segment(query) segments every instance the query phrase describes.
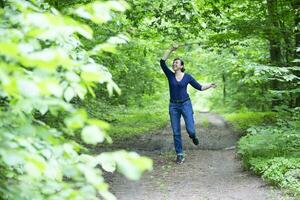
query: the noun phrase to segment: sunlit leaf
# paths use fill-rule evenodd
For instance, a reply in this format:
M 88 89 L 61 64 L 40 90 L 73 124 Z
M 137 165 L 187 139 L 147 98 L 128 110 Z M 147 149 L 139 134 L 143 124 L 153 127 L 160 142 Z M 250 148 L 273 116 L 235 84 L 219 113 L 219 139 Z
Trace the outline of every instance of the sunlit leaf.
M 78 111 L 74 113 L 73 112 L 71 116 L 64 119 L 64 123 L 65 123 L 67 127 L 73 130 L 78 129 L 83 127 L 86 120 L 87 120 L 87 116 L 86 112 L 82 111 L 83 110 L 78 110 Z
M 104 170 L 110 172 L 114 172 L 116 169 L 116 163 L 113 157 L 110 153 L 103 153 L 97 157 L 97 159 L 100 164 Z
M 71 85 L 75 92 L 78 96 L 80 99 L 84 99 L 84 98 L 87 93 L 87 89 L 85 87 L 78 83 L 72 83 Z
M 107 129 L 111 126 L 106 122 L 98 119 L 92 118 L 90 119 L 89 120 L 88 118 L 87 123 L 91 125 L 96 125 L 102 128 L 103 129 Z
M 116 158 L 117 166 L 118 170 L 128 178 L 132 180 L 138 180 L 143 172 L 146 170 L 152 170 L 152 164 L 153 164 L 151 159 L 144 157 L 140 157 L 137 153 L 131 152 L 130 153 L 123 151 L 119 151 L 118 153 L 114 154 L 115 160 Z
M 75 92 L 72 87 L 68 87 L 65 91 L 64 93 L 64 97 L 67 102 L 71 101 L 73 98 L 74 96 L 75 98 Z
M 0 153 L 3 160 L 5 164 L 7 164 L 9 166 L 15 166 L 21 164 L 25 163 L 24 162 L 24 156 L 21 155 L 17 152 L 10 151 L 6 151 L 2 149 L 1 149 Z
M 113 91 L 114 91 L 118 92 L 116 93 L 120 95 L 121 94 L 121 90 L 120 89 L 117 85 L 117 84 L 112 81 L 111 81 L 107 83 L 107 89 L 109 93 L 110 97 L 113 93 Z
M 48 176 L 48 178 L 53 180 L 62 181 L 62 178 L 63 176 L 60 164 L 55 160 L 53 159 L 51 159 L 47 164 L 46 168 L 44 173 L 47 178 Z
M 38 27 L 47 30 L 47 32 L 44 32 L 41 36 L 42 39 L 51 38 L 52 40 L 51 34 L 53 34 L 53 36 L 60 36 L 57 34 L 61 33 L 66 35 L 67 36 L 77 32 L 78 33 L 85 37 L 89 39 L 92 39 L 92 33 L 93 35 L 92 29 L 88 26 L 80 23 L 76 21 L 71 18 L 60 15 L 47 14 L 37 13 L 28 13 L 23 15 L 23 20 L 20 22 L 24 24 L 24 25 Z
M 72 11 L 75 14 L 83 18 L 88 19 L 96 23 L 104 23 L 112 19 L 111 14 L 109 8 L 106 4 L 105 2 L 97 1 L 96 1 L 89 4 L 87 4 L 80 6 Z M 100 11 L 102 12 L 99 12 Z
M 43 116 L 48 110 L 48 106 L 46 102 L 42 103 L 44 102 L 40 102 L 39 104 L 35 104 L 34 106 Z
M 110 9 L 117 11 L 123 12 L 130 8 L 129 4 L 125 1 L 121 0 L 116 1 L 116 0 L 112 1 L 107 1 L 106 4 Z
M 40 93 L 40 90 L 35 82 L 30 80 L 25 80 L 26 79 L 22 80 L 19 80 L 18 82 L 18 86 L 21 94 L 28 97 L 38 97 Z
M 67 72 L 66 73 L 66 79 L 71 82 L 79 82 L 80 80 L 80 79 L 79 75 L 73 72 L 69 71 Z
M 100 44 L 94 47 L 90 52 L 92 54 L 97 54 L 99 52 L 103 51 L 105 52 L 116 53 L 116 48 L 115 44 L 109 43 L 102 43 L 104 44 Z
M 84 127 L 81 133 L 81 136 L 84 142 L 88 144 L 95 144 L 103 142 L 105 138 L 104 135 L 105 135 L 97 126 L 93 125 L 89 125 L 89 126 Z
M 119 34 L 119 35 L 111 37 L 107 40 L 108 43 L 113 44 L 121 44 L 128 43 L 129 39 L 128 37 L 122 34 Z

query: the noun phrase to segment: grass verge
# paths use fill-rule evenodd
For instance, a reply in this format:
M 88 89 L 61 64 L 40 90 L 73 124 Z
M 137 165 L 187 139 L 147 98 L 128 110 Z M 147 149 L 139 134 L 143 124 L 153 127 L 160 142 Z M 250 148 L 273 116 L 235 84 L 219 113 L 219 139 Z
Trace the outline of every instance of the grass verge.
M 137 105 L 133 104 L 129 106 L 120 105 L 116 106 L 108 105 L 98 101 L 96 99 L 92 99 L 85 103 L 85 106 L 90 116 L 96 118 L 103 120 L 109 123 L 110 125 L 109 133 L 114 141 L 128 139 L 132 137 L 147 133 L 154 132 L 162 128 L 167 124 L 169 120 L 168 113 L 168 103 L 161 98 L 154 97 L 151 99 L 144 100 L 142 104 Z

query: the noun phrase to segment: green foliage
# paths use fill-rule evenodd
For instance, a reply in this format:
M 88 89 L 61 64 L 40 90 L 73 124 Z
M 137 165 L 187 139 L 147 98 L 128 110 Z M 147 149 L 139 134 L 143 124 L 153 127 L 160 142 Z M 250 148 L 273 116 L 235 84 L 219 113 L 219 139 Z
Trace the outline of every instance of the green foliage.
M 122 92 L 121 98 L 109 99 L 103 96 L 103 90 L 97 90 L 102 99 L 115 105 L 136 103 L 145 94 L 150 95 L 160 90 L 162 76 L 156 72 L 160 71 L 157 61 L 167 47 L 174 41 L 185 44 L 176 51 L 176 55 L 180 56 L 186 62 L 188 73 L 196 74 L 200 81 L 216 82 L 218 87 L 210 98 L 210 107 L 215 110 L 220 111 L 234 112 L 245 109 L 252 111 L 269 111 L 278 102 L 294 107 L 297 103 L 294 98 L 299 97 L 299 69 L 297 61 L 297 54 L 292 54 L 293 42 L 291 29 L 294 25 L 293 20 L 294 11 L 289 3 L 284 2 L 281 9 L 273 10 L 286 21 L 282 31 L 272 26 L 268 14 L 267 2 L 239 1 L 215 1 L 209 0 L 176 2 L 172 1 L 139 1 L 128 1 L 132 9 L 128 10 L 124 13 L 118 14 L 116 19 L 102 26 L 91 26 L 96 36 L 94 41 L 85 40 L 82 42 L 96 52 L 89 51 L 96 60 L 100 60 L 104 65 L 108 66 Z M 275 65 L 270 59 L 270 34 L 276 39 L 278 35 L 282 44 L 282 53 L 289 61 Z M 108 41 L 108 36 L 122 31 L 122 35 L 132 39 L 126 45 L 116 46 Z M 70 0 L 59 2 L 62 9 L 79 1 L 75 0 Z M 136 84 L 136 77 L 130 74 L 138 74 L 140 84 Z M 105 45 L 96 45 L 105 41 Z M 286 30 L 286 35 L 282 34 Z
M 82 44 L 79 38 L 93 39 L 93 31 L 89 26 L 67 15 L 63 15 L 59 11 L 45 3 L 38 1 L 11 0 L 5 3 L 5 8 L 0 8 L 0 78 L 0 93 L 2 101 L 0 115 L 0 156 L 1 179 L 0 188 L 1 198 L 8 199 L 97 199 L 100 195 L 105 199 L 115 199 L 114 195 L 109 192 L 108 185 L 102 176 L 102 170 L 112 171 L 116 169 L 130 179 L 137 180 L 145 170 L 152 170 L 152 161 L 148 158 L 124 151 L 91 155 L 87 154 L 83 145 L 76 142 L 73 138 L 80 136 L 85 144 L 95 145 L 105 140 L 110 143 L 111 139 L 107 133 L 108 124 L 98 119 L 89 117 L 85 110 L 76 108 L 71 102 L 75 97 L 83 100 L 87 93 L 95 96 L 94 90 L 99 83 L 106 84 L 109 94 L 112 95 L 114 91 L 119 92 L 119 88 L 114 82 L 111 75 L 106 67 L 96 62 Z M 102 2 L 98 1 L 67 10 L 75 15 L 84 16 L 98 23 L 104 22 L 111 18 L 111 10 L 123 11 L 129 7 L 122 1 L 111 1 Z M 61 114 L 59 123 L 53 124 L 40 120 L 45 113 L 55 118 Z M 93 11 L 96 7 L 106 7 L 106 18 Z M 114 44 L 117 39 L 113 38 L 109 41 Z
M 141 105 L 143 102 L 143 96 L 149 95 L 150 96 L 162 92 L 162 79 L 164 78 L 160 69 L 157 55 L 155 53 L 155 47 L 146 41 L 142 40 L 136 40 L 129 43 L 125 46 L 118 47 L 118 53 L 102 59 L 104 64 L 110 66 L 110 70 L 114 78 L 118 81 L 118 85 L 122 91 L 122 96 L 108 100 L 114 105 L 119 104 L 131 105 L 135 106 L 136 104 Z M 106 53 L 98 55 L 103 57 Z M 103 95 L 99 95 L 98 94 L 99 98 L 103 97 Z
M 250 126 L 262 125 L 264 123 L 270 123 L 275 122 L 277 114 L 273 112 L 243 112 L 245 113 L 240 113 L 224 114 L 224 116 L 226 120 L 236 131 L 244 133 Z
M 173 40 L 181 41 L 185 41 L 192 38 L 196 38 L 199 34 L 199 26 L 200 17 L 197 12 L 196 8 L 193 1 L 174 1 L 170 0 L 160 1 L 156 0 L 151 2 L 143 0 L 138 1 L 131 0 L 127 2 L 129 2 L 133 8 L 130 11 L 126 12 L 126 17 L 130 20 L 133 33 L 139 37 L 146 39 L 155 37 L 161 41 L 166 41 L 165 38 Z
M 226 112 L 245 112 L 226 116 L 233 127 L 243 132 L 251 125 L 273 122 L 276 115 L 268 111 L 281 110 L 300 105 L 299 88 L 299 6 L 293 1 L 283 1 L 277 4 L 272 1 L 221 1 L 209 0 L 177 1 L 167 0 L 161 1 L 129 0 L 127 4 L 124 0 L 112 1 L 73 0 L 51 1 L 47 4 L 37 0 L 24 1 L 20 0 L 0 1 L 0 90 L 1 120 L 0 165 L 1 193 L 9 194 L 12 199 L 51 199 L 55 192 L 56 198 L 93 199 L 98 191 L 106 199 L 112 198 L 98 168 L 86 165 L 85 144 L 95 145 L 101 142 L 113 142 L 108 133 L 110 123 L 112 136 L 120 139 L 150 131 L 163 125 L 167 118 L 167 96 L 161 95 L 168 87 L 158 61 L 164 50 L 174 41 L 184 44 L 172 55 L 182 57 L 186 64 L 187 73 L 193 74 L 202 84 L 206 82 L 217 82 L 218 88 L 208 97 L 210 109 Z M 247 160 L 255 156 L 287 156 L 289 151 L 296 155 L 297 137 L 287 125 L 278 125 L 278 127 L 253 127 L 248 130 L 253 138 L 240 142 L 246 148 L 241 150 Z M 118 160 L 130 159 L 132 165 L 128 177 L 135 179 L 146 169 L 150 169 L 150 161 L 142 158 L 145 168 L 135 161 L 136 155 L 119 152 L 115 154 L 107 154 L 99 161 L 97 155 L 91 163 L 95 163 L 110 171 L 118 170 Z M 248 149 L 261 147 L 261 154 Z M 285 131 L 292 134 L 283 138 Z M 124 168 L 121 172 L 127 171 L 126 162 Z M 268 140 L 274 143 L 265 145 Z M 259 113 L 250 111 L 262 111 L 266 113 Z M 80 109 L 82 105 L 87 111 Z M 279 143 L 287 145 L 287 149 Z M 56 6 L 58 10 L 48 5 Z
M 271 183 L 288 189 L 292 193 L 300 197 L 300 183 L 299 179 L 300 165 L 300 128 L 299 113 L 295 109 L 292 116 L 286 114 L 281 116 L 277 121 L 276 124 L 261 126 L 252 126 L 247 130 L 248 134 L 240 139 L 238 143 L 238 153 L 242 159 L 245 167 L 254 170 L 256 173 L 261 174 L 264 179 Z
M 291 125 L 291 127 L 282 127 L 270 126 L 252 127 L 248 129 L 249 134 L 244 137 L 240 139 L 239 144 L 240 148 L 239 149 L 239 153 L 243 155 L 245 159 L 252 157 L 256 157 L 260 156 L 267 157 L 273 157 L 286 156 L 290 155 L 299 156 L 299 145 L 300 147 L 299 138 L 300 136 L 298 132 L 300 128 L 295 125 Z
M 250 160 L 251 169 L 257 173 L 262 175 L 263 179 L 270 183 L 287 189 L 290 193 L 295 195 L 298 199 L 300 196 L 300 183 L 299 179 L 300 173 L 300 158 L 290 157 L 277 157 L 271 158 L 259 157 L 255 157 Z

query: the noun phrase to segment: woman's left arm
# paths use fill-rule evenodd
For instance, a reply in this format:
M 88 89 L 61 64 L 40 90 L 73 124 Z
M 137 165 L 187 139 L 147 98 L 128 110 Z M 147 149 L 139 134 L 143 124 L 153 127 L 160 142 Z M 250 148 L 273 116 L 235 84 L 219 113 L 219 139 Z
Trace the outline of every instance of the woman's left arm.
M 201 91 L 207 90 L 208 89 L 217 87 L 218 86 L 214 83 L 210 83 L 208 84 L 202 85 Z
M 206 90 L 210 88 L 215 88 L 217 85 L 214 83 L 207 84 L 203 85 L 200 84 L 191 76 L 190 75 L 191 79 L 189 83 L 194 87 L 194 88 L 199 90 L 202 91 Z

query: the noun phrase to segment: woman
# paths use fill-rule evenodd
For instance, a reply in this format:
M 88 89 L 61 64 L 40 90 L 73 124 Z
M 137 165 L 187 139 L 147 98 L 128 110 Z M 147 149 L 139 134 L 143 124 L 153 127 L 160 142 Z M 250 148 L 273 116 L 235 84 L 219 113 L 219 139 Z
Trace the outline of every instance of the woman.
M 195 89 L 202 91 L 213 88 L 217 86 L 213 83 L 205 85 L 201 85 L 189 74 L 185 73 L 184 63 L 181 59 L 177 58 L 173 60 L 172 67 L 174 71 L 173 73 L 167 66 L 165 61 L 167 60 L 170 54 L 178 48 L 178 45 L 173 45 L 170 49 L 166 51 L 160 62 L 161 67 L 165 74 L 168 79 L 169 84 L 170 96 L 169 111 L 174 141 L 175 150 L 177 155 L 176 163 L 180 164 L 184 162 L 184 158 L 182 146 L 181 134 L 180 119 L 182 114 L 185 122 L 187 132 L 195 145 L 199 145 L 199 141 L 196 135 L 194 124 L 193 111 L 191 102 L 189 96 L 187 92 L 187 86 L 188 84 L 192 85 Z

